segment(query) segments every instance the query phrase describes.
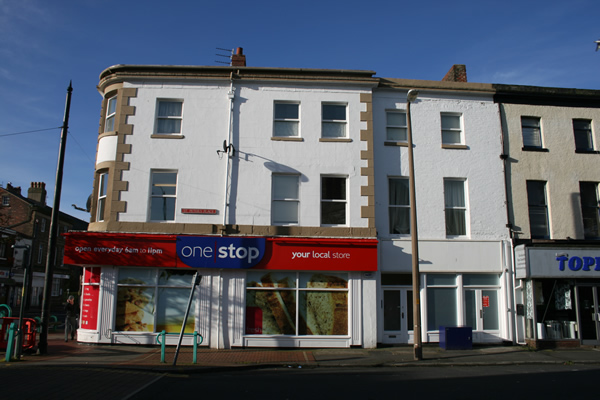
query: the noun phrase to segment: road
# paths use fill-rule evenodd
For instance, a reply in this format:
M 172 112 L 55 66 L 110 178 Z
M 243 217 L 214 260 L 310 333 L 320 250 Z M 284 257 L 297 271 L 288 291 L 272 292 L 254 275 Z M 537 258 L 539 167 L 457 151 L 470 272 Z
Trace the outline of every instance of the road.
M 517 366 L 465 367 L 346 368 L 288 368 L 245 370 L 215 373 L 205 372 L 186 374 L 166 374 L 157 372 L 92 368 L 46 367 L 0 368 L 1 398 L 77 399 L 174 400 L 182 398 L 247 400 L 258 399 L 304 400 L 359 399 L 364 400 L 389 398 L 414 399 L 469 399 L 486 400 L 501 399 L 506 400 L 531 399 L 571 399 L 581 396 L 596 398 L 598 390 L 596 384 L 600 371 L 599 366 L 571 365 L 523 365 Z

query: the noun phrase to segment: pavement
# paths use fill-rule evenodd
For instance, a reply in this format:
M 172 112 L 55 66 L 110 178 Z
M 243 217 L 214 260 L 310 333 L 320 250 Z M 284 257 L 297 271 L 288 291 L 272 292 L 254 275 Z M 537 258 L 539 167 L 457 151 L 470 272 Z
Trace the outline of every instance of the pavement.
M 48 354 L 41 355 L 26 351 L 20 360 L 5 361 L 5 352 L 0 351 L 0 368 L 20 368 L 29 366 L 99 368 L 122 369 L 177 373 L 212 372 L 220 370 L 268 368 L 377 367 L 477 366 L 550 364 L 567 365 L 584 364 L 600 366 L 600 348 L 584 346 L 578 348 L 537 350 L 518 345 L 474 345 L 472 349 L 464 350 L 445 350 L 437 344 L 424 344 L 422 348 L 422 360 L 415 360 L 412 345 L 371 349 L 355 348 L 333 349 L 321 349 L 240 348 L 221 350 L 210 349 L 202 346 L 198 347 L 195 364 L 193 357 L 193 347 L 181 346 L 175 366 L 174 361 L 176 346 L 167 346 L 163 357 L 160 346 L 112 345 L 85 344 L 74 341 L 64 342 L 64 333 L 48 333 Z

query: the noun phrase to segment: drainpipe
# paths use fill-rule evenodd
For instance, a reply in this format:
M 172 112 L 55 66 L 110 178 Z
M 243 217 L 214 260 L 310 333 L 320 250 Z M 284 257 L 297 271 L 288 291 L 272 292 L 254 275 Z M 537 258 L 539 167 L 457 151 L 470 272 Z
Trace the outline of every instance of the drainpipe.
M 228 197 L 229 189 L 228 191 L 229 180 L 230 154 L 229 149 L 232 149 L 231 145 L 232 137 L 232 127 L 233 111 L 235 96 L 235 89 L 233 86 L 233 72 L 231 72 L 230 77 L 230 86 L 229 91 L 227 95 L 229 99 L 228 131 L 227 141 L 224 146 L 224 151 L 227 155 L 226 161 L 225 180 L 224 194 L 223 217 L 223 229 L 221 233 L 225 233 L 226 229 L 229 205 L 228 201 Z

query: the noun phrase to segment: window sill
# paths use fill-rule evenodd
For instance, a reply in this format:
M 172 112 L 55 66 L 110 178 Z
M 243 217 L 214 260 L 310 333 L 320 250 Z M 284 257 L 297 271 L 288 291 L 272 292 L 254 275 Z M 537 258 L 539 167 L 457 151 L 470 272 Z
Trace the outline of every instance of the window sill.
M 152 133 L 151 138 L 158 139 L 181 139 L 185 138 L 185 136 L 180 134 L 153 134 Z
M 384 144 L 384 146 L 391 146 L 404 147 L 408 147 L 408 143 L 407 142 L 399 141 L 385 141 Z
M 545 148 L 539 147 L 534 147 L 524 146 L 521 151 L 541 152 L 549 152 L 549 150 Z
M 576 148 L 575 153 L 580 154 L 600 154 L 600 151 L 594 150 L 577 150 Z
M 446 149 L 455 149 L 466 150 L 470 148 L 466 145 L 458 144 L 443 144 L 442 142 L 441 148 Z
M 290 141 L 301 142 L 305 140 L 301 137 L 278 137 L 275 136 L 271 137 L 272 142 L 273 141 Z
M 342 142 L 347 143 L 352 142 L 352 139 L 346 138 L 321 138 L 320 137 L 319 142 Z

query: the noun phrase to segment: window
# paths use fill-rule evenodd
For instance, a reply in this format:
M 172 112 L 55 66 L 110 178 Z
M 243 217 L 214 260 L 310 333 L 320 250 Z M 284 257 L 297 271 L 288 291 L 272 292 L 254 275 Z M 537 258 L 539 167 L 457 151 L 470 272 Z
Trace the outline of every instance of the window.
M 574 119 L 573 122 L 574 136 L 575 140 L 576 152 L 589 152 L 594 150 L 592 138 L 591 124 L 591 120 L 578 119 Z
M 531 238 L 549 238 L 548 210 L 546 192 L 546 181 L 527 181 L 528 208 L 529 212 L 530 228 Z
M 119 268 L 115 325 L 115 331 L 146 332 L 160 332 L 164 330 L 171 333 L 180 333 L 187 307 L 191 285 L 195 271 L 191 270 L 170 270 L 151 268 Z M 194 330 L 195 322 L 194 313 L 189 313 L 184 332 L 191 334 Z
M 599 208 L 598 187 L 598 183 L 594 182 L 580 182 L 580 197 L 583 221 L 584 233 L 585 238 L 599 238 L 600 236 Z
M 61 290 L 61 280 L 59 279 L 53 279 L 52 282 L 51 296 L 54 297 L 60 296 L 62 291 Z
M 456 326 L 458 323 L 458 290 L 456 282 L 456 276 L 447 274 L 430 274 L 426 276 L 427 286 L 427 329 L 433 331 L 438 330 L 440 326 Z
M 272 223 L 277 225 L 286 224 L 297 224 L 299 219 L 299 175 L 286 175 L 274 174 L 272 177 Z
M 8 196 L 2 196 L 2 206 L 10 206 L 10 197 Z
M 465 180 L 460 179 L 448 179 L 444 178 L 445 211 L 446 234 L 450 236 L 467 235 L 466 214 Z
M 386 111 L 386 139 L 390 141 L 396 141 L 407 142 L 407 126 L 406 111 Z
M 182 108 L 183 102 L 176 100 L 158 100 L 157 112 L 156 133 L 159 134 L 181 134 L 182 112 Z
M 105 123 L 104 132 L 111 132 L 115 130 L 114 124 L 115 124 L 116 105 L 117 101 L 117 97 L 115 96 L 113 97 L 108 99 L 107 104 L 106 118 Z
M 524 148 L 542 148 L 541 128 L 540 117 L 521 117 L 522 128 L 523 144 Z
M 99 175 L 98 201 L 97 204 L 97 221 L 104 221 L 105 217 L 105 209 L 106 201 L 107 185 L 108 173 L 103 173 Z
M 406 178 L 389 178 L 389 230 L 390 234 L 410 234 L 410 217 L 409 180 Z
M 40 264 L 43 262 L 43 249 L 44 251 L 43 245 L 40 244 L 38 247 L 37 263 Z
M 6 243 L 2 242 L 0 242 L 0 259 L 6 259 L 6 251 L 7 247 Z
M 153 171 L 152 174 L 151 201 L 150 219 L 153 221 L 173 221 L 175 217 L 176 187 L 177 179 L 177 172 Z
M 45 232 L 46 228 L 46 220 L 45 218 L 41 218 L 40 227 L 40 232 Z
M 321 225 L 342 225 L 346 224 L 346 178 L 342 177 L 321 177 Z
M 347 136 L 346 131 L 346 127 L 347 123 L 346 118 L 346 105 L 336 104 L 322 104 L 322 138 L 344 138 Z
M 295 103 L 279 102 L 274 102 L 274 136 L 279 137 L 299 137 L 299 104 Z
M 442 144 L 453 145 L 459 145 L 463 144 L 462 134 L 462 130 L 461 115 L 457 114 L 441 113 L 441 120 Z
M 348 335 L 348 275 L 343 273 L 281 272 L 252 271 L 247 273 L 246 306 L 246 319 L 245 330 L 246 334 L 259 335 Z

